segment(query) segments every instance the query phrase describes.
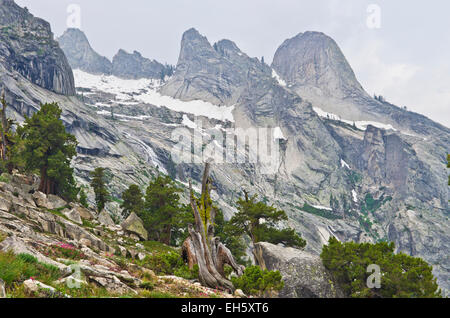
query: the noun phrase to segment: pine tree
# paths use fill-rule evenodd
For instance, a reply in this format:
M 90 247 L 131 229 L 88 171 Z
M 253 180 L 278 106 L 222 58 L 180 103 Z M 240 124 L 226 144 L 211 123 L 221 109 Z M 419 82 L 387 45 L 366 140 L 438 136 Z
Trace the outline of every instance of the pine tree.
M 275 244 L 281 243 L 285 245 L 300 248 L 304 247 L 306 243 L 294 230 L 290 229 L 279 230 L 274 227 L 282 220 L 287 220 L 287 216 L 285 212 L 268 205 L 261 201 L 256 203 L 256 196 L 249 197 L 247 192 L 244 191 L 246 197 L 238 199 L 238 212 L 231 218 L 230 223 L 234 228 L 236 235 L 240 233 L 245 233 L 251 238 L 253 243 L 261 242 L 263 241 Z
M 394 243 L 381 242 L 377 244 L 348 242 L 344 243 L 339 242 L 336 238 L 331 237 L 327 245 L 323 247 L 321 255 L 324 266 L 329 270 L 339 286 L 342 288 L 347 297 L 391 298 L 434 297 L 441 297 L 441 293 L 436 282 L 436 278 L 432 275 L 432 267 L 420 258 L 407 255 L 402 253 L 394 254 Z M 373 272 L 368 271 L 368 266 L 373 264 L 379 265 L 380 271 L 380 288 L 368 288 L 367 281 Z
M 76 186 L 73 174 L 73 169 L 70 165 L 70 161 L 76 154 L 76 148 L 77 142 L 74 136 L 66 132 L 64 125 L 60 118 L 62 111 L 56 103 L 41 105 L 41 109 L 30 118 L 26 118 L 23 127 L 18 127 L 17 132 L 20 137 L 23 141 L 22 150 L 20 154 L 24 163 L 26 171 L 40 170 L 40 180 L 39 191 L 49 194 L 54 194 L 59 195 L 69 201 L 75 200 L 79 190 Z
M 106 188 L 106 184 L 105 169 L 100 167 L 97 167 L 91 174 L 92 179 L 90 184 L 93 189 L 94 189 L 96 205 L 97 205 L 97 211 L 100 213 L 104 208 L 106 203 L 110 201 L 109 194 L 109 193 Z
M 144 208 L 143 212 L 140 215 L 148 232 L 155 235 L 154 239 L 168 245 L 171 243 L 172 239 L 171 237 L 175 218 L 180 211 L 179 193 L 181 192 L 181 189 L 177 187 L 172 179 L 168 176 L 159 175 L 157 178 L 150 183 L 146 190 Z
M 88 208 L 89 206 L 88 202 L 87 201 L 87 197 L 86 193 L 83 188 L 81 188 L 79 194 L 79 202 L 83 207 Z
M 129 188 L 122 193 L 122 198 L 123 202 L 120 206 L 122 209 L 122 214 L 125 219 L 133 212 L 138 215 L 142 214 L 142 212 L 144 205 L 143 195 L 141 191 L 137 185 L 134 184 L 129 186 Z
M 6 169 L 10 173 L 12 172 L 14 165 L 13 166 L 12 156 L 13 158 L 12 151 L 15 143 L 16 135 L 12 128 L 15 122 L 6 116 L 7 105 L 5 97 L 5 92 L 3 91 L 0 101 L 2 105 L 2 109 L 0 109 L 0 158 L 2 162 L 2 170 Z

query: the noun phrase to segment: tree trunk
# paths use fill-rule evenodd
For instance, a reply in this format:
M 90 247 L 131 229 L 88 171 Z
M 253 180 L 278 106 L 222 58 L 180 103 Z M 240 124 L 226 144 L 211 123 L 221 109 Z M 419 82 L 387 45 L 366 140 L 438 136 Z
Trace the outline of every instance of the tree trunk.
M 235 289 L 232 283 L 225 277 L 224 270 L 224 264 L 230 265 L 239 277 L 243 272 L 243 266 L 238 265 L 230 251 L 225 245 L 221 243 L 219 238 L 214 237 L 214 230 L 215 212 L 210 202 L 210 185 L 209 172 L 210 164 L 206 162 L 202 183 L 202 193 L 200 203 L 195 199 L 191 182 L 189 182 L 190 192 L 190 201 L 196 224 L 188 226 L 189 236 L 183 244 L 182 248 L 183 256 L 191 269 L 196 263 L 199 268 L 199 279 L 202 285 L 213 288 L 224 290 L 234 291 Z M 209 216 L 206 214 L 209 210 Z M 199 212 L 202 211 L 203 215 Z
M 41 177 L 40 184 L 38 190 L 46 194 L 56 194 L 55 183 L 54 181 L 50 179 L 47 175 L 47 167 L 43 167 L 41 170 Z

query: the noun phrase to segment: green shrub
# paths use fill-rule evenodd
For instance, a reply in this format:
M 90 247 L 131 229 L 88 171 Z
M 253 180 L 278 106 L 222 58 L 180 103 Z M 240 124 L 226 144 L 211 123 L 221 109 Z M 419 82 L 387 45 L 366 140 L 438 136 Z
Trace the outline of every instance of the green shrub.
M 350 242 L 342 243 L 333 237 L 329 241 L 328 245 L 324 245 L 321 255 L 324 266 L 329 270 L 334 277 L 337 283 L 343 290 L 347 297 L 375 297 L 390 298 L 405 297 L 409 298 L 422 297 L 440 297 L 440 291 L 436 282 L 436 278 L 432 275 L 432 267 L 420 258 L 412 257 L 402 253 L 394 254 L 394 243 L 380 242 L 375 244 Z M 366 281 L 373 272 L 367 272 L 367 267 L 372 264 L 376 264 L 380 267 L 381 275 L 380 288 L 369 288 Z
M 60 274 L 59 270 L 57 267 L 39 262 L 34 256 L 27 254 L 22 254 L 16 255 L 12 252 L 0 252 L 0 278 L 5 282 L 7 286 L 11 287 L 14 283 L 18 283 L 31 278 L 34 278 L 46 284 L 50 283 L 59 278 Z
M 7 234 L 0 231 L 0 243 L 6 239 L 8 237 Z
M 246 295 L 254 295 L 259 296 L 270 295 L 271 292 L 280 290 L 284 287 L 284 282 L 282 281 L 282 277 L 279 271 L 273 271 L 263 270 L 258 266 L 250 266 L 245 269 L 243 276 L 237 277 L 232 277 L 232 282 L 236 289 L 241 289 Z
M 155 286 L 153 282 L 149 281 L 145 281 L 141 283 L 140 288 L 142 288 L 148 290 L 153 290 Z
M 37 258 L 32 255 L 24 253 L 22 253 L 17 255 L 17 258 L 25 262 L 25 263 L 34 264 L 38 263 L 38 262 Z
M 179 253 L 175 251 L 171 250 L 163 252 L 162 250 L 158 251 L 153 250 L 152 255 L 147 255 L 143 261 L 138 261 L 141 265 L 152 270 L 157 274 L 162 275 L 173 275 L 181 277 L 188 279 L 193 279 L 198 277 L 198 266 L 195 266 L 191 271 L 187 266 Z
M 299 210 L 310 213 L 316 215 L 332 220 L 341 219 L 342 217 L 338 215 L 333 214 L 332 211 L 331 211 L 324 209 L 319 209 L 312 206 L 306 203 L 305 203 L 303 207 L 301 208 L 299 208 Z

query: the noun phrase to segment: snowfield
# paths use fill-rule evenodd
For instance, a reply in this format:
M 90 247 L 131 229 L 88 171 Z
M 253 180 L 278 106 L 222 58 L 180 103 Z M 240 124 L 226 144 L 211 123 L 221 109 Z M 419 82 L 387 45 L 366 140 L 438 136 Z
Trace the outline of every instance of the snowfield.
M 321 109 L 317 107 L 313 107 L 313 110 L 321 117 L 343 122 L 348 124 L 351 125 L 354 123 L 357 128 L 361 130 L 366 130 L 368 125 L 371 125 L 375 127 L 381 129 L 397 131 L 396 130 L 392 125 L 373 121 L 354 121 L 343 119 L 338 115 L 324 111 Z
M 166 107 L 174 111 L 188 113 L 197 116 L 203 116 L 217 120 L 234 122 L 234 118 L 232 113 L 235 107 L 233 106 L 220 106 L 207 102 L 199 100 L 189 101 L 188 102 L 175 99 L 169 96 L 163 96 L 157 90 L 161 85 L 160 80 L 143 79 L 133 80 L 127 79 L 123 79 L 110 75 L 95 75 L 77 69 L 73 71 L 75 80 L 76 87 L 85 88 L 111 93 L 115 95 L 118 103 L 123 104 L 130 104 L 138 102 L 149 104 L 159 107 Z

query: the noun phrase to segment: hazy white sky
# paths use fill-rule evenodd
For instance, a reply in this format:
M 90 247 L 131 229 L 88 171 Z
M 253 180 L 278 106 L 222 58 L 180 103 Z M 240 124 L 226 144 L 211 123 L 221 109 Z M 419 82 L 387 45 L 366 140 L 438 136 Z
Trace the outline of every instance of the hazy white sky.
M 411 0 L 318 0 L 314 1 L 294 0 L 168 0 L 164 1 L 148 0 L 15 0 L 19 5 L 28 7 L 30 12 L 49 21 L 56 36 L 60 36 L 67 26 L 69 4 L 77 4 L 81 10 L 81 28 L 87 35 L 93 48 L 99 53 L 110 58 L 121 48 L 129 51 L 138 50 L 146 57 L 173 64 L 177 62 L 182 32 L 194 26 L 212 42 L 225 38 L 232 40 L 250 56 L 263 57 L 270 63 L 277 48 L 284 40 L 306 30 L 321 31 L 334 38 L 343 51 L 361 83 L 370 94 L 380 94 L 393 103 L 423 114 L 450 128 L 450 18 L 450 1 L 442 0 L 429 1 Z M 373 17 L 374 11 L 370 11 L 370 4 L 375 4 L 380 10 L 379 28 L 368 28 L 367 17 Z

